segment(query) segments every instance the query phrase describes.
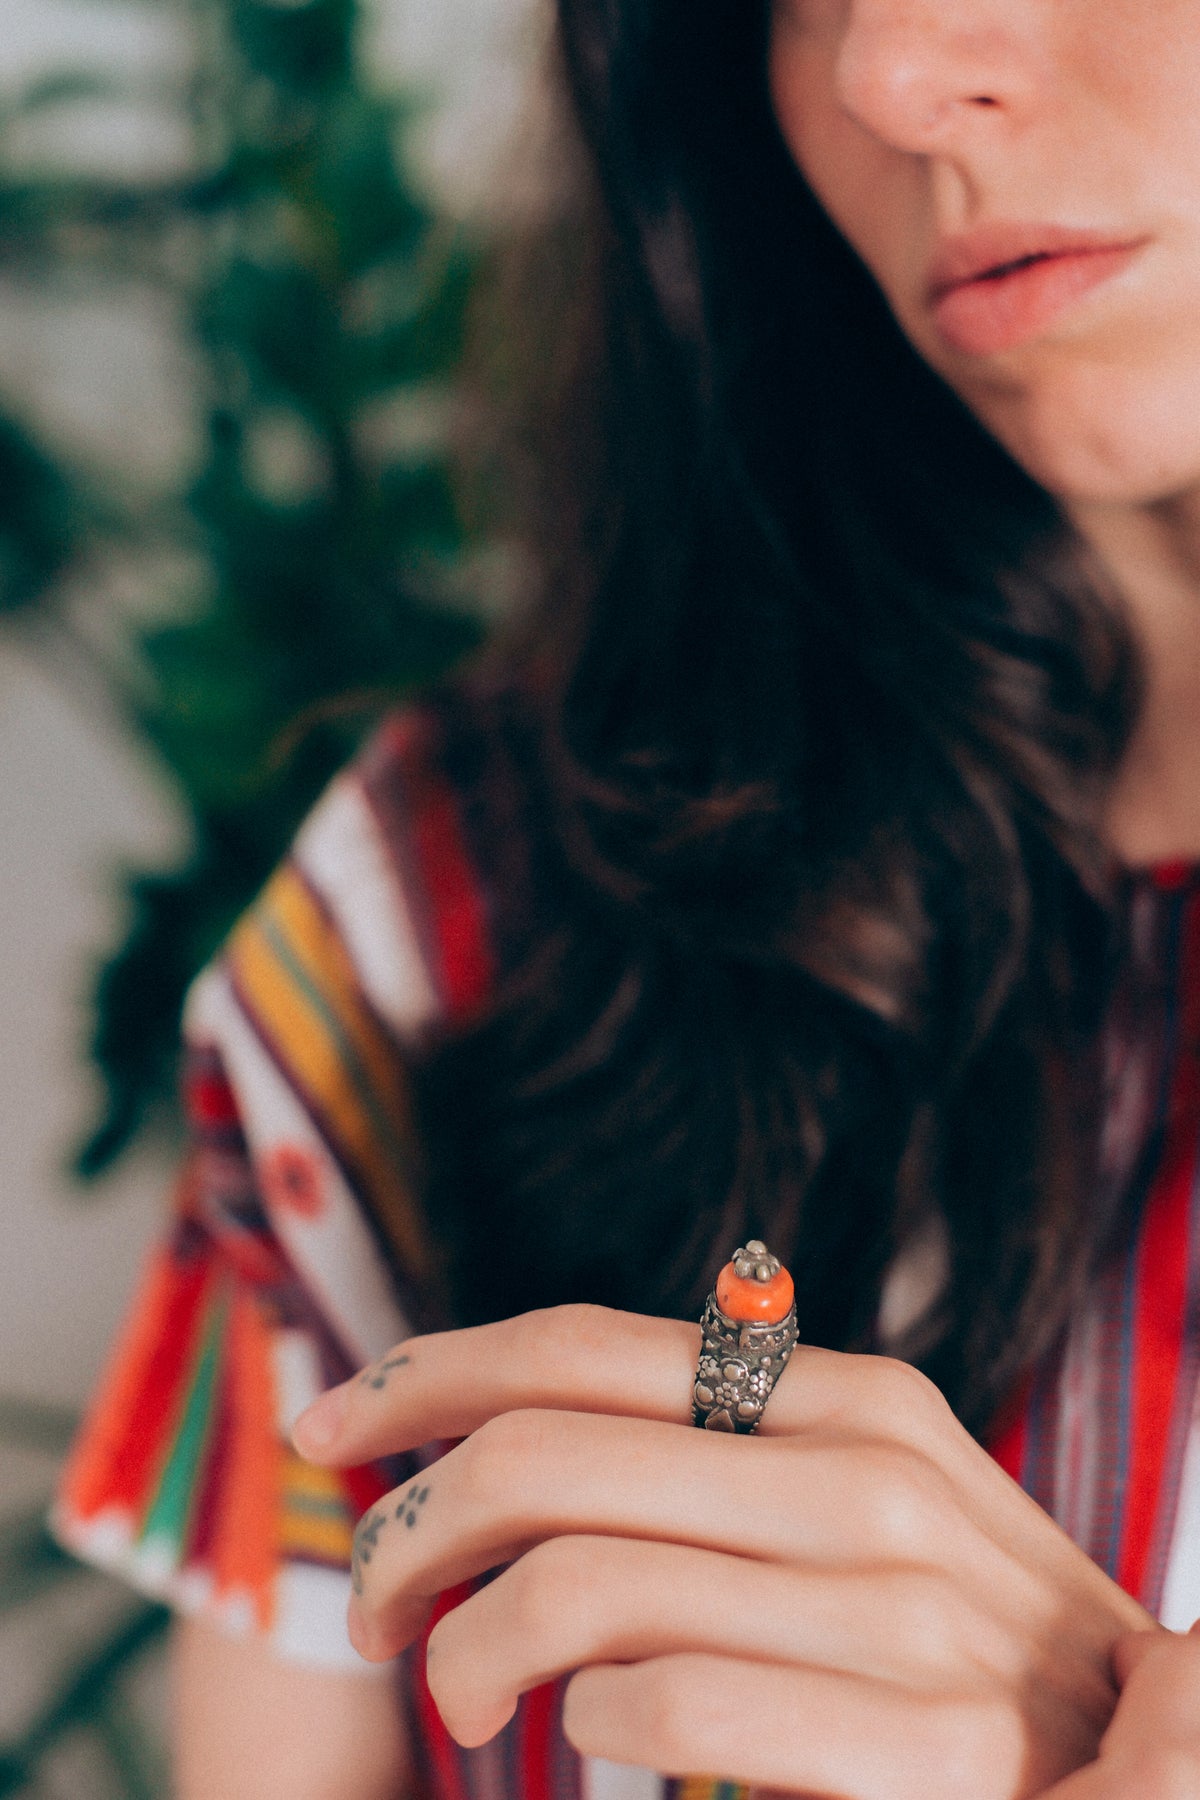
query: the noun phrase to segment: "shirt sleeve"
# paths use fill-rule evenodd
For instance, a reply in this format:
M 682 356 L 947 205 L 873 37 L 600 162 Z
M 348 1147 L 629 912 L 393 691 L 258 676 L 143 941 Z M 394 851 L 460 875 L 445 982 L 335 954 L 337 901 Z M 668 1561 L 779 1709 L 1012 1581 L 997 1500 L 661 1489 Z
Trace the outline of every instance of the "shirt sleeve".
M 397 728 L 332 786 L 302 831 L 288 859 L 190 994 L 185 1021 L 185 1095 L 190 1139 L 167 1227 L 151 1256 L 60 1483 L 52 1523 L 68 1548 L 181 1610 L 267 1637 L 282 1656 L 314 1664 L 366 1669 L 349 1648 L 344 1625 L 353 1527 L 362 1510 L 408 1474 L 413 1459 L 348 1471 L 318 1470 L 295 1456 L 286 1436 L 293 1419 L 318 1393 L 411 1334 L 429 1294 L 432 1260 L 419 1205 L 419 1158 L 406 1085 L 406 1046 L 447 1007 L 427 946 L 431 895 L 417 892 L 411 843 L 397 831 L 396 794 L 413 733 Z

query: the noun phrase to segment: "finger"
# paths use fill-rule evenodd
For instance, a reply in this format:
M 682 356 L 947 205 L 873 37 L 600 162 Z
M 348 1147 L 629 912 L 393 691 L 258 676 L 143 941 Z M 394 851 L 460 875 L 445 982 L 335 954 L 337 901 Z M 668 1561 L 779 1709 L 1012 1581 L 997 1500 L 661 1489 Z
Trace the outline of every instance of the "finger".
M 297 1420 L 292 1437 L 301 1454 L 313 1461 L 350 1466 L 440 1439 L 464 1437 L 501 1412 L 538 1407 L 691 1424 L 692 1387 L 700 1348 L 699 1326 L 587 1305 L 568 1305 L 520 1315 L 499 1323 L 410 1339 L 357 1376 L 326 1394 Z M 800 1345 L 776 1385 L 760 1425 L 759 1436 L 790 1435 L 822 1423 L 945 1446 L 953 1442 L 989 1465 L 996 1483 L 1012 1486 L 960 1429 L 935 1387 L 913 1367 L 884 1357 L 843 1354 Z
M 417 1635 L 435 1595 L 516 1558 L 544 1538 L 568 1532 L 684 1540 L 717 1549 L 739 1535 L 739 1518 L 729 1499 L 729 1451 L 748 1452 L 755 1469 L 761 1469 L 773 1446 L 675 1429 L 656 1422 L 534 1410 L 505 1413 L 490 1420 L 406 1487 L 386 1496 L 360 1522 L 355 1535 L 351 1632 L 357 1648 L 374 1661 L 395 1655 Z M 786 1507 L 768 1507 L 771 1523 L 755 1508 L 756 1529 L 740 1531 L 750 1553 L 782 1553 Z
M 1002 1594 L 1012 1607 L 1043 1605 L 1039 1579 L 984 1536 L 938 1470 L 902 1446 L 797 1438 L 763 1441 L 680 1429 L 655 1422 L 533 1409 L 499 1415 L 440 1460 L 407 1490 L 398 1490 L 366 1516 L 355 1539 L 356 1641 L 380 1657 L 394 1654 L 415 1635 L 414 1618 L 437 1592 L 511 1560 L 545 1538 L 580 1533 L 688 1544 L 766 1562 L 848 1569 L 892 1563 L 943 1568 L 970 1591 Z
M 924 1699 L 899 1686 L 812 1669 L 771 1666 L 716 1656 L 683 1654 L 631 1665 L 590 1667 L 575 1674 L 566 1691 L 563 1729 L 581 1754 L 658 1769 L 672 1778 L 703 1775 L 806 1795 L 836 1795 L 847 1800 L 976 1800 L 1033 1793 L 1025 1778 L 1026 1747 L 1018 1716 L 983 1693 L 965 1693 L 953 1701 Z
M 1119 1759 L 1131 1759 L 1144 1752 L 1147 1743 L 1185 1748 L 1194 1756 L 1200 1747 L 1200 1638 L 1162 1630 L 1121 1639 L 1114 1651 L 1114 1663 L 1122 1689 L 1120 1702 L 1105 1740 L 1105 1753 Z
M 441 1439 L 464 1437 L 500 1413 L 528 1408 L 617 1414 L 690 1424 L 692 1380 L 699 1353 L 700 1327 L 590 1306 L 566 1306 L 530 1313 L 493 1324 L 410 1339 L 347 1382 L 327 1393 L 297 1421 L 292 1435 L 299 1453 L 316 1462 L 353 1464 Z
M 1155 1648 L 1162 1643 L 1171 1641 L 1174 1635 L 1157 1626 L 1149 1630 L 1125 1633 L 1113 1644 L 1112 1659 L 1114 1675 L 1119 1688 L 1123 1688 L 1134 1671 Z
M 961 1585 L 911 1569 L 830 1574 L 795 1568 L 772 1568 L 768 1580 L 742 1557 L 673 1544 L 579 1535 L 546 1539 L 440 1621 L 427 1642 L 429 1687 L 451 1735 L 468 1748 L 487 1741 L 511 1719 L 521 1694 L 589 1664 L 638 1662 L 686 1650 L 719 1653 L 751 1661 L 819 1664 L 832 1670 L 904 1682 L 916 1689 L 956 1679 L 964 1666 L 991 1667 L 999 1679 L 1013 1672 L 1012 1635 L 963 1597 Z

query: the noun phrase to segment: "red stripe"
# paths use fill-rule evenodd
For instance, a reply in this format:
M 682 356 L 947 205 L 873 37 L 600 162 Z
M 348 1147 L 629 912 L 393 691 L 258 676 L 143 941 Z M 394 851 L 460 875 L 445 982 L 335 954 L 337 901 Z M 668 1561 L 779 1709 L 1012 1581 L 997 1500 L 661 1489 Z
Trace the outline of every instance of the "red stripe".
M 992 1457 L 1011 1478 L 1020 1483 L 1022 1478 L 1029 1427 L 1029 1412 L 1034 1386 L 1034 1380 L 1032 1375 L 1025 1377 L 1016 1393 L 997 1415 L 985 1444 Z
M 189 1121 L 200 1128 L 236 1125 L 240 1124 L 236 1100 L 229 1082 L 209 1064 L 200 1063 L 186 1069 L 183 1084 L 185 1110 Z
M 1193 866 L 1187 859 L 1174 859 L 1153 865 L 1150 872 L 1154 881 L 1160 888 L 1170 891 L 1182 888 L 1192 876 Z
M 393 746 L 402 766 L 410 803 L 409 833 L 419 873 L 430 906 L 442 995 L 451 1021 L 478 1012 L 493 987 L 494 974 L 484 902 L 463 833 L 458 799 L 450 785 L 435 773 L 426 731 L 417 731 L 412 720 L 402 720 L 394 727 Z
M 437 1800 L 470 1800 L 459 1748 L 448 1732 L 434 1701 L 427 1682 L 425 1647 L 429 1634 L 438 1621 L 475 1591 L 474 1584 L 469 1582 L 444 1592 L 439 1596 L 426 1631 L 412 1658 L 412 1671 L 415 1683 L 417 1708 L 423 1742 L 430 1763 Z
M 1200 1039 L 1200 894 L 1188 897 L 1179 978 L 1180 1006 L 1178 1064 L 1171 1098 L 1168 1142 L 1138 1248 L 1132 1372 L 1130 1461 L 1117 1580 L 1130 1594 L 1143 1594 L 1163 1488 L 1183 1359 L 1192 1248 L 1190 1237 L 1192 1191 L 1196 1173 L 1196 1124 L 1200 1111 L 1200 1072 L 1194 1047 Z
M 549 1683 L 527 1693 L 523 1698 L 520 1711 L 521 1730 L 520 1761 L 521 1800 L 556 1800 L 552 1778 L 553 1761 L 551 1747 L 557 1716 L 559 1688 L 557 1683 Z
M 67 1504 L 84 1518 L 112 1505 L 130 1511 L 138 1523 L 149 1502 L 172 1443 L 215 1278 L 215 1260 L 208 1255 L 181 1266 L 169 1252 L 160 1252 L 152 1265 L 111 1364 L 111 1375 L 102 1385 L 73 1456 L 64 1489 Z
M 389 1490 L 389 1485 L 374 1465 L 369 1464 L 343 1468 L 340 1472 L 340 1477 L 349 1496 L 357 1517 L 361 1516 Z
M 1188 1275 L 1190 1206 L 1194 1154 L 1171 1156 L 1149 1209 L 1140 1244 L 1133 1334 L 1129 1462 L 1117 1580 L 1130 1594 L 1141 1594 L 1157 1514 L 1179 1372 Z
M 221 1359 L 213 1421 L 205 1448 L 202 1471 L 189 1517 L 187 1539 L 181 1550 L 180 1561 L 182 1566 L 208 1564 L 215 1545 L 222 1498 L 229 1467 L 230 1450 L 233 1439 L 230 1348 L 227 1328 L 221 1348 Z

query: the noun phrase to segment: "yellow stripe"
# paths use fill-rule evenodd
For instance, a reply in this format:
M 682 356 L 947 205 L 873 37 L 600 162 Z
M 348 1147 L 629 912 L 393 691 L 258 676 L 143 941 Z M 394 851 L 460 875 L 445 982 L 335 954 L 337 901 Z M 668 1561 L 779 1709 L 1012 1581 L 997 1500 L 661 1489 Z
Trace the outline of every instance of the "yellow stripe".
M 345 1508 L 347 1504 L 344 1487 L 336 1471 L 317 1466 L 303 1461 L 288 1451 L 283 1476 L 285 1498 L 296 1497 L 310 1505 L 319 1501 Z
M 342 1566 L 349 1567 L 353 1537 L 353 1518 L 350 1504 L 337 1472 L 305 1463 L 289 1450 L 285 1453 L 281 1481 L 280 1544 L 282 1556 L 301 1555 Z
M 313 1098 L 334 1141 L 330 1148 L 366 1182 L 368 1203 L 406 1270 L 419 1277 L 429 1273 L 429 1253 L 402 1165 L 412 1166 L 416 1151 L 401 1061 L 361 1002 L 349 956 L 293 870 L 285 866 L 235 932 L 228 949 L 231 970 L 257 1020 L 271 1040 L 273 1050 L 302 1093 Z
M 285 866 L 268 891 L 268 908 L 290 948 L 303 963 L 312 981 L 336 1012 L 383 1107 L 411 1139 L 411 1121 L 408 1095 L 394 1051 L 362 1004 L 354 968 L 345 949 L 304 884 L 291 867 Z
M 349 1569 L 351 1563 L 353 1530 L 345 1521 L 285 1513 L 281 1522 L 280 1549 L 284 1558 L 306 1557 Z

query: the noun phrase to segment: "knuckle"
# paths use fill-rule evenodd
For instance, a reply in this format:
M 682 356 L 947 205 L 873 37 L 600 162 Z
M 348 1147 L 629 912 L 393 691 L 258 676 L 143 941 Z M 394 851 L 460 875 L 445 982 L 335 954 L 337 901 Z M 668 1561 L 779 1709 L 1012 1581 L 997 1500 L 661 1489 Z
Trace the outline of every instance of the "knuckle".
M 853 1453 L 863 1528 L 878 1549 L 900 1561 L 921 1562 L 924 1549 L 938 1533 L 942 1510 L 942 1495 L 926 1459 L 905 1447 L 891 1443 L 875 1442 L 856 1447 Z
M 888 1581 L 888 1615 L 911 1650 L 914 1660 L 928 1668 L 961 1667 L 961 1601 L 955 1583 L 942 1571 L 913 1568 L 894 1573 Z
M 879 1356 L 866 1359 L 872 1366 L 871 1382 L 874 1403 L 892 1424 L 901 1428 L 926 1426 L 943 1421 L 949 1414 L 948 1404 L 937 1386 L 921 1371 L 913 1365 L 897 1358 Z
M 614 1317 L 611 1310 L 598 1304 L 584 1303 L 570 1303 L 552 1309 L 558 1330 L 571 1348 L 587 1355 L 597 1354 L 606 1355 L 610 1352 Z
M 612 1315 L 609 1309 L 589 1303 L 566 1303 L 527 1312 L 510 1322 L 519 1354 L 540 1356 L 603 1353 L 610 1343 Z
M 528 1550 L 507 1573 L 512 1628 L 523 1643 L 548 1643 L 560 1634 L 564 1618 L 564 1595 L 570 1595 L 570 1610 L 576 1618 L 588 1606 L 588 1591 L 596 1580 L 594 1558 L 584 1554 L 581 1545 L 568 1538 L 550 1538 Z
M 522 1408 L 497 1414 L 483 1422 L 462 1445 L 461 1470 L 464 1497 L 494 1503 L 498 1494 L 528 1485 L 531 1466 L 543 1453 L 548 1429 L 547 1415 L 533 1408 Z
M 680 1775 L 695 1771 L 698 1751 L 703 1761 L 711 1731 L 711 1721 L 706 1711 L 696 1704 L 694 1685 L 689 1678 L 687 1657 L 678 1656 L 658 1659 L 643 1666 L 636 1699 L 640 1741 L 649 1760 L 668 1775 Z

